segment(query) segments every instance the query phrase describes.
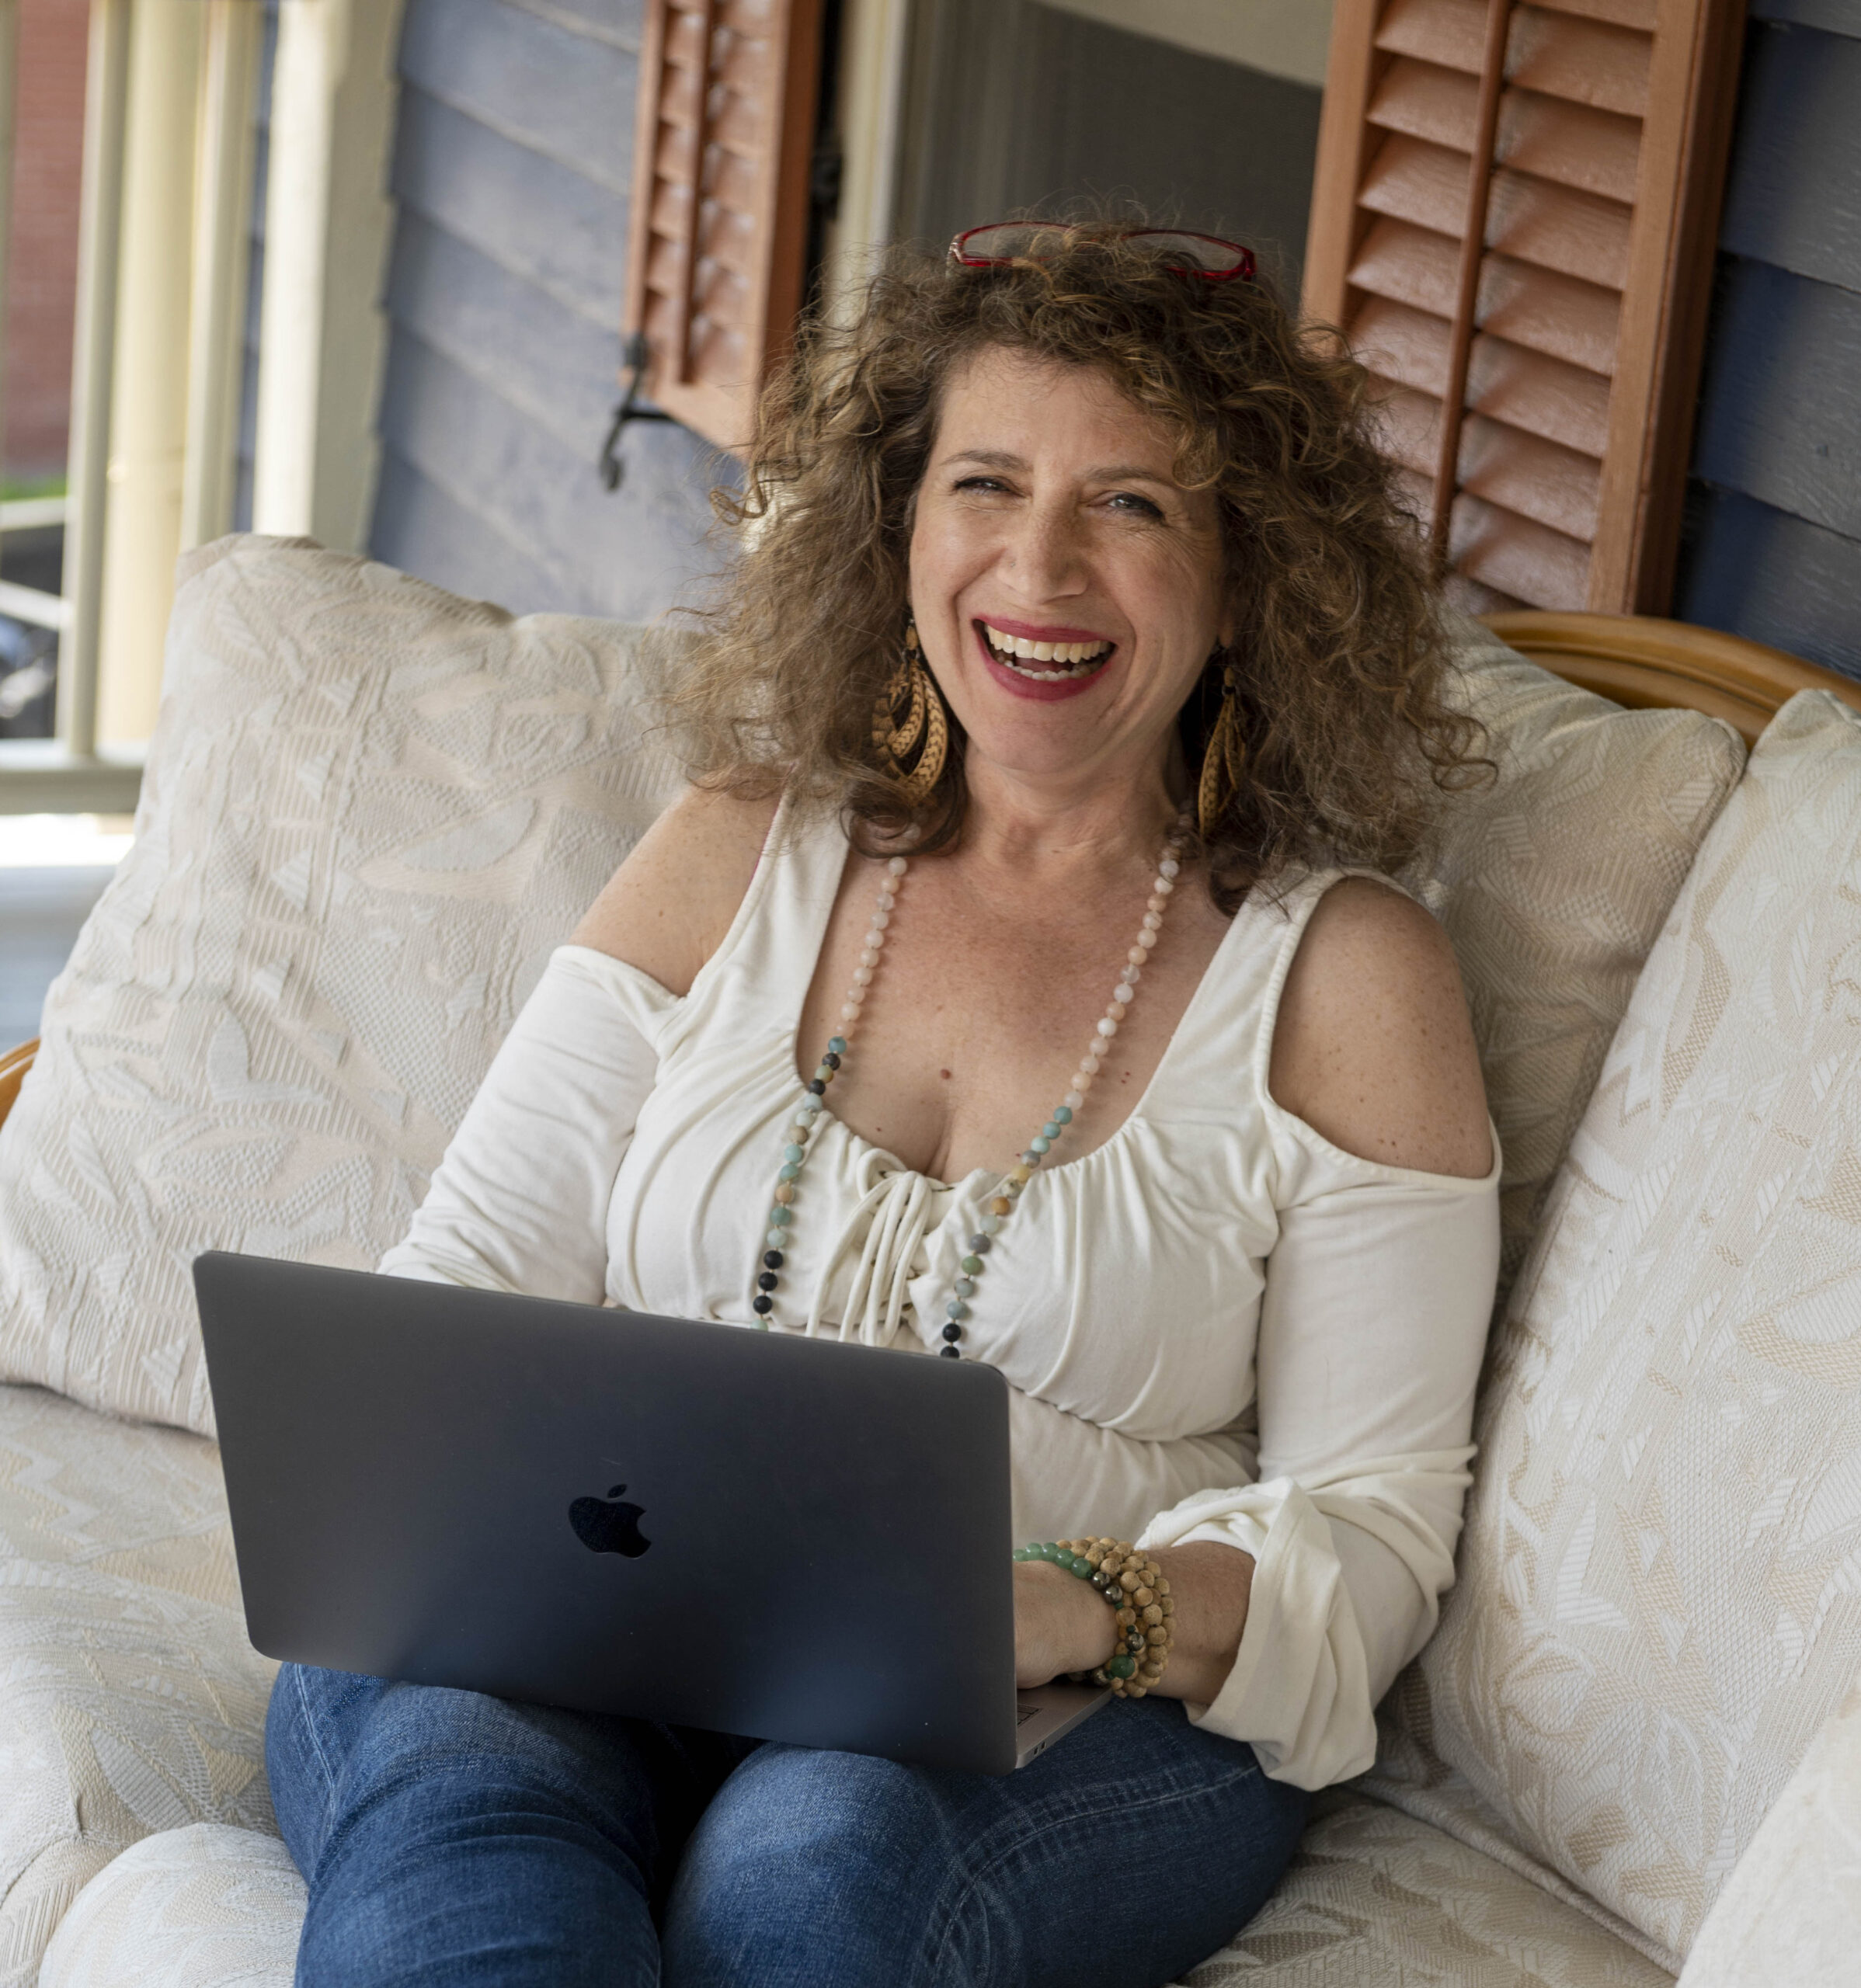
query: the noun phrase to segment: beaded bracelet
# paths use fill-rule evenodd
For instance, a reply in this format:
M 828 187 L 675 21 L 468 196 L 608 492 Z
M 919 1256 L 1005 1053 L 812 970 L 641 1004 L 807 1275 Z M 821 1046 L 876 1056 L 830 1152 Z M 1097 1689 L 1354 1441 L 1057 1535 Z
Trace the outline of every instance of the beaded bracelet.
M 1115 1611 L 1118 1634 L 1114 1654 L 1103 1666 L 1091 1672 L 1073 1673 L 1076 1678 L 1108 1686 L 1122 1697 L 1141 1698 L 1160 1680 L 1172 1646 L 1174 1605 L 1167 1581 L 1154 1561 L 1125 1542 L 1102 1538 L 1035 1544 L 1016 1549 L 1012 1558 L 1017 1562 L 1045 1560 L 1091 1583 Z

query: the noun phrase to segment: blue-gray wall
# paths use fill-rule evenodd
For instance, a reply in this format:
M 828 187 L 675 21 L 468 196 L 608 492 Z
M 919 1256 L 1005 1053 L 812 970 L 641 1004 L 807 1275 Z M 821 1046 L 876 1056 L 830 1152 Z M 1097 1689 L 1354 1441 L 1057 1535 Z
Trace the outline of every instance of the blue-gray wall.
M 635 424 L 627 433 L 627 480 L 617 495 L 604 491 L 595 464 L 617 388 L 642 0 L 409 0 L 400 60 L 402 92 L 391 184 L 399 212 L 386 296 L 392 332 L 379 420 L 384 453 L 370 549 L 377 557 L 449 588 L 524 612 L 549 608 L 645 620 L 687 596 L 718 558 L 705 495 L 722 467 L 708 447 L 673 425 Z
M 1695 452 L 1686 543 L 1675 612 L 1680 617 L 1762 640 L 1852 675 L 1861 676 L 1861 0 L 1752 0 Z

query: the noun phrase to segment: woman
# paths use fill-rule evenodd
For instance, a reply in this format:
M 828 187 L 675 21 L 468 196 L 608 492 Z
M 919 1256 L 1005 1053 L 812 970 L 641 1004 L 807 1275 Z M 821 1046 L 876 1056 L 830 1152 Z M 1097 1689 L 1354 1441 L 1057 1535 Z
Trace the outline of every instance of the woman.
M 1418 551 L 1362 426 L 1359 370 L 1299 333 L 1233 245 L 1101 226 L 976 231 L 944 261 L 898 258 L 850 331 L 812 327 L 767 398 L 739 519 L 754 521 L 707 657 L 679 692 L 697 781 L 623 864 L 522 1013 L 388 1271 L 990 1361 L 1011 1383 L 1017 1521 L 1025 1538 L 1079 1545 L 1014 1567 L 1021 1681 L 1097 1669 L 1125 1694 L 1025 1770 L 997 1780 L 293 1669 L 273 1695 L 268 1755 L 280 1823 L 311 1889 L 301 1982 L 1032 1984 L 1165 1983 L 1225 1941 L 1266 1897 L 1299 1837 L 1307 1792 L 1369 1764 L 1376 1700 L 1427 1636 L 1452 1570 L 1475 1380 L 1496 1269 L 1497 1156 L 1453 957 L 1432 919 L 1384 878 L 1421 845 L 1437 796 L 1473 765 L 1471 728 L 1446 705 L 1438 636 Z M 900 1514 L 900 1548 L 935 1555 L 935 1514 Z

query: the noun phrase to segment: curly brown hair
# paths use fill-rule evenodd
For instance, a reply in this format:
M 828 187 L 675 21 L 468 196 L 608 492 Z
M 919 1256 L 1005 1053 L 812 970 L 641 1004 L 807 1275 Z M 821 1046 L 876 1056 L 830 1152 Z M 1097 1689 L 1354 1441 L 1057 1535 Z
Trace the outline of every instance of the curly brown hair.
M 1042 258 L 976 270 L 911 247 L 888 255 L 850 322 L 811 318 L 765 391 L 742 493 L 715 499 L 727 521 L 746 530 L 725 604 L 708 617 L 713 638 L 671 696 L 695 780 L 745 792 L 783 785 L 844 812 L 856 846 L 873 853 L 910 829 L 927 853 L 959 838 L 965 808 L 962 734 L 954 720 L 945 771 L 931 795 L 914 808 L 873 742 L 874 704 L 899 664 L 915 505 L 952 370 L 992 346 L 1101 370 L 1177 435 L 1177 481 L 1216 492 L 1240 636 L 1205 672 L 1178 719 L 1191 782 L 1219 706 L 1225 662 L 1238 666 L 1246 774 L 1205 842 L 1211 891 L 1227 911 L 1257 881 L 1305 863 L 1345 860 L 1396 871 L 1426 846 L 1440 794 L 1477 778 L 1479 726 L 1449 701 L 1438 596 L 1417 533 L 1369 433 L 1365 374 L 1334 332 L 1298 326 L 1268 280 L 1211 282 L 1172 272 L 1136 240 L 1130 219 L 1067 224 Z

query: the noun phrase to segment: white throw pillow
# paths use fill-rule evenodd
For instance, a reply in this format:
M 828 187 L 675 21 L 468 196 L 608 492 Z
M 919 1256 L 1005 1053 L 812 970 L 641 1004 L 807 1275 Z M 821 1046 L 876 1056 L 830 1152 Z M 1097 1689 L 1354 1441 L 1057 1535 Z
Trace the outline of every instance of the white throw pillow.
M 295 541 L 224 540 L 185 562 L 169 635 L 162 711 L 131 847 L 46 1003 L 41 1053 L 0 1134 L 0 1379 L 37 1382 L 111 1413 L 212 1430 L 189 1272 L 194 1254 L 215 1247 L 367 1268 L 402 1237 L 451 1132 L 544 961 L 680 783 L 673 759 L 645 721 L 646 695 L 683 639 L 578 617 L 512 617 L 357 558 Z
M 1468 617 L 1449 616 L 1466 705 L 1487 728 L 1497 779 L 1456 801 L 1435 860 L 1405 879 L 1448 930 L 1462 968 L 1502 1157 L 1501 1303 L 1518 1268 L 1633 985 L 1703 839 L 1739 778 L 1745 759 L 1741 740 L 1724 723 L 1683 709 L 1626 711 L 1531 663 Z
M 1517 1844 L 1640 1930 L 1676 1969 L 1720 1888 L 1861 1663 L 1861 716 L 1826 693 L 1805 692 L 1779 712 L 1704 844 L 1617 1034 L 1496 1344 L 1477 1431 L 1482 1450 L 1459 1555 L 1459 1582 L 1407 1687 L 1407 1724 L 1466 1779 Z

